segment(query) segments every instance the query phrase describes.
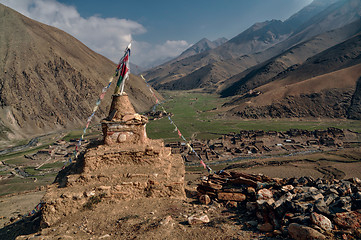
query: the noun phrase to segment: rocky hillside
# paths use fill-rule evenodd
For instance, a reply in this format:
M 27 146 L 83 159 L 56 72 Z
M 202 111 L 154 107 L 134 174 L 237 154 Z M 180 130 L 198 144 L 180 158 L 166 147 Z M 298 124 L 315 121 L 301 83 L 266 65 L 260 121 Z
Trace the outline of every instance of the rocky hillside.
M 103 87 L 106 86 L 115 69 L 116 64 L 89 49 L 75 38 L 58 29 L 36 22 L 0 4 L 0 115 L 0 138 L 7 139 L 30 136 L 60 129 L 79 127 L 83 126 L 87 118 L 91 113 L 97 99 Z M 130 95 L 131 100 L 138 111 L 146 111 L 154 102 L 152 97 L 142 80 L 132 74 L 129 81 L 126 85 L 126 90 Z M 96 120 L 105 116 L 113 90 L 112 87 L 108 92 L 96 115 Z
M 247 71 L 235 75 L 225 81 L 224 88 L 221 92 L 222 96 L 232 96 L 246 93 L 250 90 L 272 81 L 277 77 L 289 71 L 292 71 L 297 68 L 309 58 L 323 51 L 326 51 L 331 47 L 361 32 L 361 19 L 356 21 L 341 28 L 318 35 L 293 47 L 279 55 L 253 67 Z M 356 50 L 354 45 L 347 45 L 348 49 L 344 52 L 352 52 Z M 337 54 L 341 52 L 331 54 L 335 58 L 342 57 L 337 55 Z M 305 75 L 309 75 L 306 71 Z
M 230 112 L 239 116 L 248 118 L 271 117 L 320 117 L 360 119 L 358 111 L 360 107 L 359 87 L 361 72 L 361 33 L 354 37 L 323 52 L 309 59 L 299 66 L 290 69 L 279 74 L 267 83 L 253 89 L 258 95 L 247 93 L 243 95 L 235 97 L 228 105 L 235 106 Z

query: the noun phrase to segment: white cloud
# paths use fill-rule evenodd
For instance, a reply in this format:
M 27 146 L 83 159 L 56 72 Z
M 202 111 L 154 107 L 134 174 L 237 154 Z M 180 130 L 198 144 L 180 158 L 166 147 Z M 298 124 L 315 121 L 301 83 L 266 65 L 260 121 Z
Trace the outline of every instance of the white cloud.
M 92 16 L 88 18 L 82 18 L 75 7 L 60 3 L 55 0 L 0 0 L 1 3 L 19 12 L 28 17 L 38 21 L 61 29 L 77 38 L 93 50 L 107 57 L 116 63 L 122 54 L 124 49 L 135 35 L 146 33 L 146 29 L 140 24 L 132 20 L 113 18 L 104 18 L 97 16 Z M 179 41 L 166 41 L 164 44 L 155 46 L 146 42 L 141 42 L 133 41 L 133 48 L 131 61 L 139 65 L 154 65 L 154 62 L 158 62 L 168 58 L 176 56 L 186 49 L 189 45 L 186 41 L 181 40 Z
M 140 66 L 149 67 L 155 66 L 173 58 L 179 55 L 186 49 L 191 45 L 184 40 L 167 40 L 165 43 L 158 45 L 153 46 L 148 43 L 144 42 L 134 42 L 135 51 L 143 52 L 140 56 L 136 56 L 136 62 L 138 62 Z M 142 57 L 144 59 L 138 59 L 138 57 Z

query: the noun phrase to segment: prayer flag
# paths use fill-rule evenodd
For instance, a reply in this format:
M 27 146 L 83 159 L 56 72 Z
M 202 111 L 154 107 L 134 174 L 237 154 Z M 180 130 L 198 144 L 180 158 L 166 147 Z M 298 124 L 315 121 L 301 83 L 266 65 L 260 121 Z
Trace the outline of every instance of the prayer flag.
M 129 44 L 125 51 L 125 53 L 124 55 L 119 62 L 119 63 L 116 70 L 116 76 L 120 75 L 119 76 L 116 86 L 114 94 L 121 94 L 123 90 L 124 86 L 124 81 L 128 78 L 129 74 L 129 60 L 131 44 Z

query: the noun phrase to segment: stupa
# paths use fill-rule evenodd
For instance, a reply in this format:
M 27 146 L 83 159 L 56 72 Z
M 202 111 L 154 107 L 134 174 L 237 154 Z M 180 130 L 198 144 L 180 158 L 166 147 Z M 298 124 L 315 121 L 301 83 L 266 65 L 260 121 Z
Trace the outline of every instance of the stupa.
M 110 109 L 108 117 L 102 121 L 102 125 L 104 140 L 105 145 L 118 145 L 124 147 L 141 146 L 149 143 L 150 141 L 147 137 L 146 130 L 145 126 L 148 121 L 147 117 L 140 115 L 136 113 L 134 108 L 130 102 L 127 93 L 113 95 L 113 100 Z
M 80 211 L 84 211 L 97 200 L 105 201 L 109 204 L 114 204 L 115 207 L 123 201 L 128 201 L 133 199 L 148 198 L 185 198 L 184 183 L 185 168 L 181 156 L 172 154 L 170 148 L 164 147 L 164 140 L 155 140 L 147 138 L 146 129 L 146 124 L 149 120 L 144 116 L 136 113 L 126 93 L 114 95 L 108 117 L 102 121 L 103 141 L 88 149 L 84 154 L 79 156 L 78 161 L 60 172 L 53 184 L 49 186 L 43 200 L 44 204 L 42 210 L 42 227 L 51 226 L 70 215 L 76 214 Z

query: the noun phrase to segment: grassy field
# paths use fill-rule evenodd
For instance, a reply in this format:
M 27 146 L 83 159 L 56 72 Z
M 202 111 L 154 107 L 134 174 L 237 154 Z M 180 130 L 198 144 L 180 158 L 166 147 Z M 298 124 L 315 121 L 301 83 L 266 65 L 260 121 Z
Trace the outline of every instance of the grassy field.
M 21 178 L 15 177 L 7 179 L 1 181 L 0 188 L 0 196 L 1 196 L 13 193 L 32 190 L 36 189 L 37 187 L 44 186 L 50 184 L 54 181 L 56 175 L 57 174 L 53 173 L 52 174 L 48 174 L 43 176 L 37 176 L 29 178 Z M 33 179 L 36 178 L 36 181 Z
M 165 110 L 174 114 L 172 119 L 184 136 L 188 139 L 194 138 L 199 139 L 211 139 L 216 138 L 223 134 L 231 132 L 238 132 L 241 130 L 264 130 L 285 131 L 294 128 L 309 130 L 321 129 L 325 129 L 329 127 L 334 127 L 361 132 L 361 121 L 349 120 L 308 120 L 260 119 L 256 120 L 232 119 L 225 119 L 220 117 L 218 111 L 211 110 L 220 107 L 228 100 L 219 98 L 216 94 L 194 93 L 179 91 L 177 92 L 166 92 L 162 93 L 167 100 L 163 104 Z M 150 138 L 161 138 L 167 141 L 178 141 L 178 136 L 174 129 L 167 118 L 153 121 L 147 124 L 147 133 Z M 157 111 L 162 109 L 158 106 Z

